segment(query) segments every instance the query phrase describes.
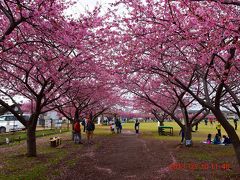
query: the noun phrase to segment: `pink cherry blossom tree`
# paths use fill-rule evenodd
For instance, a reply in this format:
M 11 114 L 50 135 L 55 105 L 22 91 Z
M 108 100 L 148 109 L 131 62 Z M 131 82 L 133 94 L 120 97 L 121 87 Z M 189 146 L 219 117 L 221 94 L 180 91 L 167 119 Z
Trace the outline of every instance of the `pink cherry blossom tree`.
M 239 138 L 231 125 L 224 116 L 221 108 L 226 96 L 232 98 L 228 98 L 238 111 L 238 98 L 236 98 L 237 91 L 233 87 L 232 81 L 239 72 L 239 23 L 239 3 L 234 1 L 171 1 L 160 2 L 152 0 L 143 1 L 135 0 L 134 1 L 122 0 L 115 4 L 117 5 L 122 4 L 126 6 L 126 17 L 119 17 L 121 23 L 115 27 L 121 29 L 121 33 L 116 31 L 120 40 L 121 44 L 115 47 L 119 50 L 115 57 L 132 68 L 126 68 L 126 70 L 137 71 L 144 71 L 156 78 L 159 76 L 169 82 L 168 88 L 180 88 L 195 100 L 204 108 L 211 110 L 228 134 L 232 140 L 238 161 L 240 164 L 240 143 Z
M 0 62 L 1 60 L 0 73 L 1 95 L 6 96 L 13 100 L 16 95 L 20 95 L 24 97 L 34 104 L 32 114 L 28 122 L 1 98 L 0 104 L 16 116 L 20 122 L 26 126 L 27 130 L 27 152 L 28 156 L 36 156 L 36 140 L 35 133 L 38 116 L 45 112 L 56 108 L 55 103 L 71 89 L 71 81 L 77 79 L 78 76 L 76 67 L 83 66 L 86 68 L 94 64 L 92 56 L 89 50 L 93 41 L 91 36 L 95 33 L 95 29 L 100 23 L 97 10 L 79 18 L 79 22 L 65 18 L 62 11 L 67 8 L 64 1 L 27 1 L 21 2 L 17 0 L 15 1 L 7 1 L 1 2 L 0 10 L 1 26 L 0 43 L 1 49 L 0 53 L 1 55 Z

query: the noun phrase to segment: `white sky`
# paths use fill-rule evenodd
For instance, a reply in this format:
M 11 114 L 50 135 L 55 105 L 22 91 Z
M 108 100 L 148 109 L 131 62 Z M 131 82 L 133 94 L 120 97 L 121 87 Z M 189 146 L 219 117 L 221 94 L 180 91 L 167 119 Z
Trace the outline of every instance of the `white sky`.
M 68 15 L 73 14 L 71 15 L 77 16 L 79 14 L 83 14 L 86 9 L 89 10 L 93 10 L 97 3 L 101 5 L 102 5 L 103 10 L 107 8 L 109 5 L 109 3 L 112 3 L 116 1 L 114 0 L 78 0 L 76 4 L 71 8 L 66 11 L 67 16 Z

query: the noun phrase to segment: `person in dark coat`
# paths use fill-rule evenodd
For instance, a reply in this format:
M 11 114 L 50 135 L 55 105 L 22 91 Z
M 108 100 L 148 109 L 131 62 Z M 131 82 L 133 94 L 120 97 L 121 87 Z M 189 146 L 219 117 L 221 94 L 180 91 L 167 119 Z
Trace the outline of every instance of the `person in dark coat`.
M 237 123 L 238 119 L 236 117 L 234 120 L 235 130 L 237 130 Z
M 115 126 L 116 124 L 117 133 L 121 133 L 122 125 L 121 126 L 121 121 L 118 119 L 116 119 Z
M 182 139 L 181 140 L 181 144 L 183 144 L 185 136 L 184 129 L 185 128 L 181 128 L 180 133 L 179 131 L 179 135 L 181 135 Z
M 135 130 L 138 135 L 139 132 L 139 128 L 140 122 L 139 124 L 138 118 L 135 123 Z
M 226 144 L 231 144 L 230 138 L 226 137 L 228 136 L 223 135 L 223 140 L 224 138 L 223 143 L 223 144 L 228 145 Z
M 86 123 L 84 118 L 81 123 L 83 127 L 83 132 L 85 132 L 86 128 Z

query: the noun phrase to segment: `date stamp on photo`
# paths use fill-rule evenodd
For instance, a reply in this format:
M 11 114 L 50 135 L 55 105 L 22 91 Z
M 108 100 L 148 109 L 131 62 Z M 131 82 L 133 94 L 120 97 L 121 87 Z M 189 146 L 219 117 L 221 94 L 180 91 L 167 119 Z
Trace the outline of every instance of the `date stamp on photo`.
M 177 162 L 170 165 L 170 167 L 171 170 L 227 170 L 231 169 L 230 163 L 192 163 L 194 162 L 186 163 Z

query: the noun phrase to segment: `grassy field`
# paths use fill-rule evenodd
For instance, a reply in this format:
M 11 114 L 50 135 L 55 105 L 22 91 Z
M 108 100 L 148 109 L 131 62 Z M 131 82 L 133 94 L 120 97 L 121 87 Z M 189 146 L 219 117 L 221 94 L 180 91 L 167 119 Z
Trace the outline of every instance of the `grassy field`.
M 172 126 L 173 128 L 173 136 L 160 136 L 158 135 L 158 131 L 157 122 L 141 122 L 140 125 L 140 133 L 147 137 L 152 137 L 163 140 L 169 140 L 180 141 L 181 139 L 180 135 L 179 137 L 180 128 L 177 123 L 173 122 L 165 122 L 164 125 L 167 126 Z M 192 132 L 192 136 L 193 142 L 201 142 L 207 139 L 207 135 L 210 134 L 212 134 L 212 138 L 214 138 L 214 137 L 217 132 L 216 127 L 217 123 L 213 123 L 213 125 L 212 126 L 209 122 L 207 126 L 203 123 L 203 122 L 198 125 L 198 131 L 194 132 Z M 134 131 L 134 123 L 123 123 L 122 125 L 123 129 L 131 130 Z M 110 130 L 109 126 L 100 126 L 98 129 L 99 133 Z M 222 127 L 221 129 L 222 135 L 227 135 L 224 129 Z M 237 132 L 240 137 L 240 129 L 238 129 Z M 193 127 L 193 130 L 195 130 L 195 127 Z M 230 123 L 233 125 L 233 122 Z
M 3 156 L 0 156 L 0 179 L 39 179 L 39 177 L 43 176 L 49 166 L 57 163 L 66 156 L 68 151 L 65 149 L 51 148 L 49 145 L 49 138 L 54 136 L 45 134 L 44 136 L 37 138 L 37 147 L 38 157 L 25 157 L 26 149 L 26 145 L 24 140 L 19 143 L 12 144 L 11 146 L 0 146 L 0 152 Z M 70 132 L 59 134 L 58 130 L 58 135 L 66 139 L 70 136 Z M 56 131 L 54 135 L 56 137 Z
M 10 143 L 11 144 L 16 142 L 19 143 L 21 141 L 26 140 L 27 137 L 26 132 L 27 131 L 20 131 L 16 132 L 13 132 L 0 134 L 0 145 L 6 145 L 6 138 L 8 138 Z M 65 129 L 40 129 L 42 130 L 38 130 L 36 131 L 36 135 L 37 139 L 39 137 L 47 136 L 60 133 L 60 131 L 62 132 L 66 132 L 69 130 Z
M 59 134 L 59 130 L 54 132 L 63 139 L 64 148 L 51 148 L 49 145 L 49 138 L 57 135 L 56 134 L 47 136 L 46 132 L 40 130 L 37 140 L 37 147 L 38 157 L 34 158 L 29 158 L 25 156 L 26 148 L 25 140 L 7 147 L 6 145 L 0 147 L 0 152 L 3 156 L 0 156 L 0 179 L 45 179 L 47 169 L 59 163 L 73 152 L 79 151 L 79 146 L 74 145 L 71 139 L 71 132 L 67 132 Z M 234 152 L 232 146 L 205 145 L 200 142 L 206 139 L 208 133 L 214 134 L 217 132 L 215 128 L 216 124 L 210 125 L 210 122 L 206 127 L 203 122 L 199 125 L 199 129 L 197 132 L 193 132 L 193 138 L 194 146 L 190 148 L 179 147 L 179 143 L 181 138 L 178 134 L 179 134 L 180 129 L 175 122 L 166 122 L 165 126 L 172 126 L 174 129 L 174 136 L 159 136 L 157 130 L 157 123 L 146 123 L 142 122 L 140 125 L 140 134 L 139 138 L 149 139 L 154 139 L 166 142 L 166 147 L 173 151 L 178 161 L 182 163 L 201 163 L 205 162 L 212 163 L 222 163 L 229 162 L 234 169 L 238 168 Z M 115 138 L 110 131 L 109 126 L 96 125 L 96 128 L 94 134 L 99 137 L 104 136 L 109 136 L 109 138 Z M 134 123 L 126 123 L 122 125 L 124 130 L 134 131 Z M 70 169 L 76 163 L 75 160 L 70 158 L 67 162 L 63 161 L 65 166 Z M 195 177 L 203 178 L 205 172 L 196 171 L 192 172 Z M 223 173 L 228 173 L 229 178 L 236 176 L 236 170 L 232 171 L 222 172 Z M 58 174 L 57 168 L 53 173 Z M 224 130 L 222 128 L 222 134 L 226 134 Z M 84 133 L 82 138 L 86 138 Z M 221 177 L 221 172 L 217 172 Z M 178 174 L 178 171 L 174 172 Z M 238 134 L 240 134 L 238 129 Z

